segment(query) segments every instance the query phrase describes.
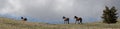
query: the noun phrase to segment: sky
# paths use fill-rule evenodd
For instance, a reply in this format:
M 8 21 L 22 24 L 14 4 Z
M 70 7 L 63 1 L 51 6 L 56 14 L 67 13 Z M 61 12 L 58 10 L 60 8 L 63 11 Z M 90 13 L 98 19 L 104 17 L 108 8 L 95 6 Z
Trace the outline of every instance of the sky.
M 84 21 L 84 22 L 88 22 L 92 21 L 92 22 L 101 20 L 102 12 L 105 8 L 105 6 L 109 6 L 111 8 L 113 6 L 117 7 L 115 8 L 118 9 L 118 14 L 119 12 L 118 16 L 120 16 L 120 12 L 119 14 L 120 10 L 120 5 L 119 7 L 120 3 L 119 4 L 120 0 L 0 0 L 0 15 L 11 16 L 9 17 L 14 16 L 14 17 L 19 16 L 28 16 L 34 18 L 36 18 L 40 20 L 49 20 L 53 21 L 54 20 L 59 21 L 57 20 L 62 20 L 62 16 L 65 16 L 71 19 L 71 21 L 74 20 L 73 16 L 75 16 L 82 17 Z

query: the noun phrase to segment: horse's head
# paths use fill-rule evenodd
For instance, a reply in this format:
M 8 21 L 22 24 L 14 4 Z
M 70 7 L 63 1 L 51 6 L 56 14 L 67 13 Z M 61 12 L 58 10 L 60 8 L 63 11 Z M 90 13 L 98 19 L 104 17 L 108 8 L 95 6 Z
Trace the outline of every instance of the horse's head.
M 74 18 L 79 18 L 76 16 L 74 16 Z
M 63 16 L 63 20 L 64 19 L 67 17 Z

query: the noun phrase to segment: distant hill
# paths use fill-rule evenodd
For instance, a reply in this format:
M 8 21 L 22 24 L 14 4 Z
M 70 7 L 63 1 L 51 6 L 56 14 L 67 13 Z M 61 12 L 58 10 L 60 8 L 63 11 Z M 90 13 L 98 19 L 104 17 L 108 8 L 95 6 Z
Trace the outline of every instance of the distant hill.
M 99 22 L 91 23 L 77 24 L 48 24 L 44 23 L 32 22 L 27 22 L 19 20 L 18 20 L 7 18 L 0 17 L 0 29 L 120 29 L 120 22 L 119 22 L 115 24 L 106 24 Z

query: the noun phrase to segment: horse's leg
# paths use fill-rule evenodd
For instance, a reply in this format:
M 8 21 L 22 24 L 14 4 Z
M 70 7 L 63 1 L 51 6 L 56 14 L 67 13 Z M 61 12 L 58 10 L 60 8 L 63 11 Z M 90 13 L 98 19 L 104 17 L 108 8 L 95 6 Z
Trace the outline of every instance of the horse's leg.
M 66 21 L 66 24 L 68 24 L 68 21 Z
M 67 23 L 68 25 L 68 20 Z
M 69 25 L 69 20 L 68 23 Z
M 80 21 L 78 21 L 78 24 L 80 24 Z
M 75 25 L 77 22 L 78 21 L 75 21 Z
M 68 23 L 70 23 L 69 20 Z
M 68 21 L 66 21 L 66 24 L 68 24 Z
M 65 25 L 65 20 L 64 23 Z
M 77 21 L 77 24 L 79 24 L 79 21 Z
M 81 25 L 82 24 L 82 20 L 80 20 Z
M 65 21 L 65 24 L 67 24 L 67 21 Z
M 66 20 L 65 23 L 66 25 Z

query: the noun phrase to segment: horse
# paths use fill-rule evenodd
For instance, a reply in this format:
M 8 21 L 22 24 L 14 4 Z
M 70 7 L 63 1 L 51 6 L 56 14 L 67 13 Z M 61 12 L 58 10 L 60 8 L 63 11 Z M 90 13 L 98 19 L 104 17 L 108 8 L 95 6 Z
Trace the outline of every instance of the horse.
M 76 16 L 73 17 L 76 19 L 75 24 L 78 22 L 79 25 L 81 23 L 82 25 L 82 18 L 80 16 L 79 18 Z
M 64 23 L 65 24 L 69 24 L 69 18 L 67 18 L 64 16 L 63 15 Z
M 21 18 L 23 21 L 27 21 L 27 18 L 21 17 Z

